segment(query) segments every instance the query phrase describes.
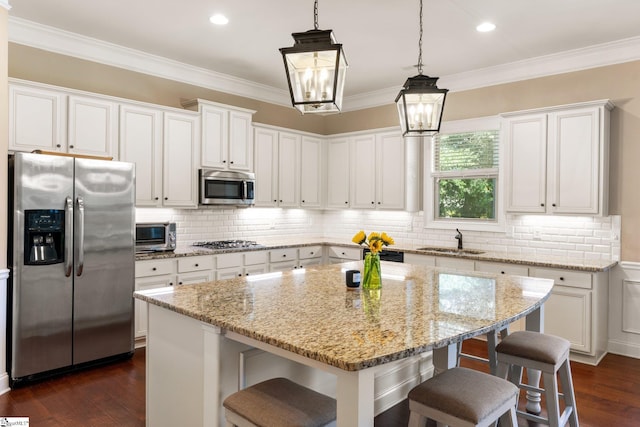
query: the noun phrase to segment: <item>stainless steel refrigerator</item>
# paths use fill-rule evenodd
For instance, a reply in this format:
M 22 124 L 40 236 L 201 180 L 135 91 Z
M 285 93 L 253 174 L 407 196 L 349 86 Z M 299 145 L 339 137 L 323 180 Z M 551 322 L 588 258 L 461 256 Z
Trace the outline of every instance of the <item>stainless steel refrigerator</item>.
M 134 304 L 132 296 L 134 289 L 135 169 L 133 164 L 121 162 L 30 153 L 17 153 L 9 157 L 9 206 L 8 261 L 10 268 L 8 308 L 8 369 L 12 386 L 73 369 L 132 355 L 134 350 L 133 311 Z

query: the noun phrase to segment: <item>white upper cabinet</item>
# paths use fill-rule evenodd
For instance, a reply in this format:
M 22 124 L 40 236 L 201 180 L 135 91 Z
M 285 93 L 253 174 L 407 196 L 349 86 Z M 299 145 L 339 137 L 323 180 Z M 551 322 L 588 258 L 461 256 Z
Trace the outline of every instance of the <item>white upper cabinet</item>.
M 300 163 L 299 158 L 301 135 L 284 132 L 279 132 L 278 145 L 278 206 L 283 207 L 296 207 L 300 206 L 298 193 L 299 189 Z
M 196 99 L 183 104 L 187 108 L 200 110 L 202 131 L 201 142 L 201 166 L 207 168 L 249 171 L 253 171 L 253 141 L 252 118 L 254 111 L 234 108 L 222 104 Z
M 277 206 L 278 180 L 278 174 L 277 170 L 278 166 L 277 158 L 278 136 L 278 131 L 271 129 L 256 127 L 254 141 L 255 167 L 256 184 L 255 187 L 255 206 L 260 207 L 270 207 Z
M 322 182 L 323 160 L 323 141 L 319 138 L 315 138 L 303 136 L 301 141 L 300 150 L 300 206 L 308 208 L 321 208 L 323 204 L 322 201 Z
M 189 113 L 165 112 L 164 117 L 163 170 L 163 206 L 176 207 L 198 207 L 198 182 L 197 177 L 199 154 L 199 121 L 198 116 Z
M 122 104 L 120 108 L 120 144 L 119 149 L 121 161 L 136 163 L 136 206 L 143 207 L 153 207 L 162 206 L 162 161 L 163 155 L 162 151 L 163 135 L 163 115 L 162 110 L 135 105 Z
M 330 139 L 326 141 L 327 147 L 327 171 L 326 175 L 327 189 L 327 200 L 326 204 L 327 208 L 350 208 L 350 148 L 349 139 L 345 138 Z
M 104 99 L 74 95 L 68 95 L 68 142 L 67 149 L 69 153 L 96 156 L 107 156 L 118 160 L 118 104 Z
M 34 150 L 41 150 L 66 152 L 66 95 L 56 91 L 13 84 L 9 84 L 9 150 L 30 152 Z
M 352 146 L 351 168 L 351 207 L 362 209 L 405 209 L 405 144 L 401 134 L 397 132 L 386 132 L 354 137 L 351 142 Z
M 530 213 L 608 215 L 609 115 L 613 105 L 608 101 L 595 101 L 584 103 L 530 111 L 503 114 L 503 136 L 506 142 L 507 170 L 507 212 Z

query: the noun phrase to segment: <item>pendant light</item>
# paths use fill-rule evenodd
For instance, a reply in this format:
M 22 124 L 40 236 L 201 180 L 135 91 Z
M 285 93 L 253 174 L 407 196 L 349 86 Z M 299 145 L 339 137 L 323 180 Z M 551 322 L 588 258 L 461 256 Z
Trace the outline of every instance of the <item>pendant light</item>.
M 342 106 L 343 93 L 346 70 L 348 66 L 341 44 L 336 43 L 332 30 L 318 30 L 318 0 L 314 0 L 314 29 L 304 32 L 291 34 L 295 42 L 293 47 L 279 49 L 283 56 L 290 94 L 293 106 L 303 114 L 308 113 L 324 113 L 339 112 Z
M 439 89 L 436 85 L 437 77 L 430 77 L 422 74 L 422 47 L 423 25 L 423 0 L 420 0 L 420 9 L 419 14 L 420 20 L 418 70 L 418 75 L 408 78 L 395 101 L 397 106 L 403 135 L 417 135 L 429 133 L 433 134 L 439 132 L 445 99 L 448 89 Z

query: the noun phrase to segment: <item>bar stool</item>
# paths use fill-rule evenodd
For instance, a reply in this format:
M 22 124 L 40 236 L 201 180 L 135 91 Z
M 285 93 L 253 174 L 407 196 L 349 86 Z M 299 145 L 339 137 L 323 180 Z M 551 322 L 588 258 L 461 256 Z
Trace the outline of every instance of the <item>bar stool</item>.
M 518 395 L 517 387 L 505 380 L 485 373 L 466 368 L 455 367 L 437 375 L 413 388 L 408 394 L 410 412 L 409 427 L 424 427 L 428 419 L 447 425 L 455 427 L 488 426 L 500 420 L 502 426 L 508 426 L 517 427 L 516 410 Z
M 336 400 L 284 378 L 275 378 L 254 385 L 230 395 L 223 402 L 227 427 L 317 427 L 335 425 L 336 415 Z
M 529 391 L 544 392 L 546 402 L 548 418 L 518 410 L 518 416 L 540 423 L 548 424 L 552 427 L 559 427 L 564 426 L 568 420 L 571 427 L 579 427 L 569 359 L 570 342 L 562 338 L 531 331 L 517 331 L 504 338 L 496 347 L 498 363 L 498 377 L 507 378 L 518 387 Z M 541 371 L 545 389 L 531 386 L 521 382 L 523 368 Z M 565 408 L 560 416 L 559 396 L 563 397 Z M 559 394 L 557 376 L 559 376 L 562 393 Z
M 486 334 L 487 351 L 488 357 L 486 358 L 462 352 L 462 345 L 464 341 L 460 341 L 457 346 L 457 365 L 459 368 L 461 359 L 464 358 L 471 360 L 487 363 L 489 367 L 489 371 L 492 375 L 496 375 L 497 369 L 496 346 L 498 342 L 498 336 L 503 340 L 509 333 L 509 325 L 507 325 L 502 328 L 494 330 Z

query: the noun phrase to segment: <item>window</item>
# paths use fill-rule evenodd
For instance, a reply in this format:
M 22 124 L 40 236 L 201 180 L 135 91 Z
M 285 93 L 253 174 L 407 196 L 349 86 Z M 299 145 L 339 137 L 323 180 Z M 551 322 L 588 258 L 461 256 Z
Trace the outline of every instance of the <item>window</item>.
M 429 142 L 429 147 L 425 147 L 428 158 L 425 162 L 426 167 L 425 198 L 426 226 L 440 228 L 458 228 L 472 230 L 503 231 L 503 216 L 501 212 L 500 183 L 501 172 L 500 167 L 500 140 L 499 121 L 493 117 L 455 122 L 444 123 L 440 134 L 435 135 Z

